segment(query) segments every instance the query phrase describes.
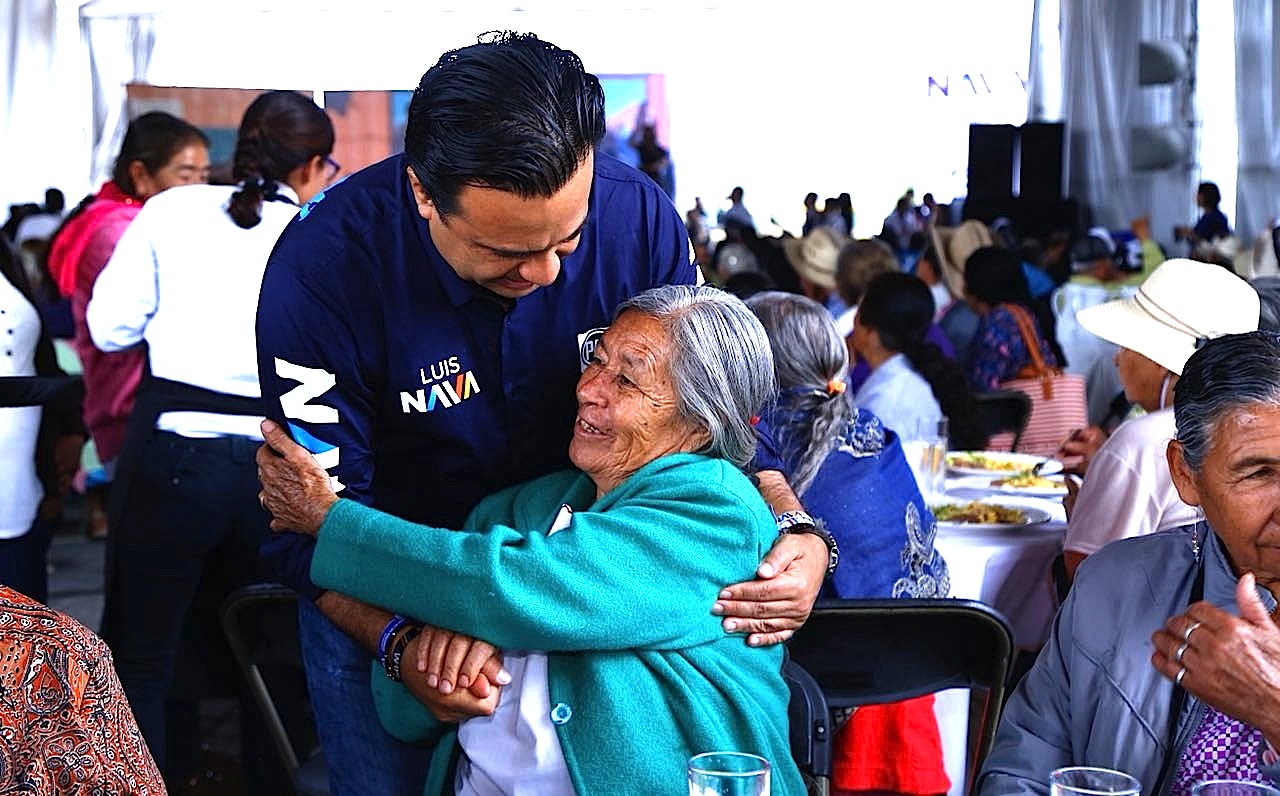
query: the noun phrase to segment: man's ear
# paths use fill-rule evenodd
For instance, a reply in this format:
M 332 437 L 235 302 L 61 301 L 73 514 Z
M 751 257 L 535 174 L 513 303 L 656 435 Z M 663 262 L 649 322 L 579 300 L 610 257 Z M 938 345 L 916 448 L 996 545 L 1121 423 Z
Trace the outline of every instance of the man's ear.
M 1200 499 L 1192 471 L 1184 459 L 1182 443 L 1177 440 L 1172 440 L 1168 445 L 1166 452 L 1166 457 L 1173 484 L 1183 502 L 1192 506 L 1200 506 Z
M 427 194 L 411 167 L 406 167 L 406 171 L 412 188 L 419 213 L 422 218 L 429 221 L 436 215 L 434 204 Z

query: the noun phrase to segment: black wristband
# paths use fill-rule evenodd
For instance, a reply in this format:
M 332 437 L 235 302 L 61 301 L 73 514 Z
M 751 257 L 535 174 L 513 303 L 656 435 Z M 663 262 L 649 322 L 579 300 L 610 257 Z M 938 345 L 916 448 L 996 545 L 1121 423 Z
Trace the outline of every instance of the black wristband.
M 401 664 L 404 653 L 410 642 L 422 633 L 423 625 L 413 624 L 395 639 L 387 655 L 382 661 L 387 677 L 394 682 L 401 682 Z

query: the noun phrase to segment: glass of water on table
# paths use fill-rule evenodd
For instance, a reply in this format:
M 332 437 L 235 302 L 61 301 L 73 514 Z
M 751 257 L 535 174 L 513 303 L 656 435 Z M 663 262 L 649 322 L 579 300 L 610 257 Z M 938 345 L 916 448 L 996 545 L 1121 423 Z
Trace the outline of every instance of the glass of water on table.
M 949 439 L 948 419 L 944 418 L 934 421 L 920 421 L 914 429 L 904 429 L 901 435 L 904 454 L 926 503 L 930 505 L 945 500 L 946 457 Z

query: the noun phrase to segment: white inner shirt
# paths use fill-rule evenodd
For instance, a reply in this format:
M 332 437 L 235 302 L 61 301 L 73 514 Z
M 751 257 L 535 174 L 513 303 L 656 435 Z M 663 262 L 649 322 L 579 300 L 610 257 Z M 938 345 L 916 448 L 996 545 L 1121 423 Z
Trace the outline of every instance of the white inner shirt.
M 459 764 L 455 783 L 456 793 L 468 796 L 540 796 L 544 794 L 573 794 L 574 790 L 555 728 L 550 719 L 551 709 L 547 684 L 547 656 L 541 652 L 504 653 L 504 666 L 512 676 L 512 682 L 503 688 L 498 705 L 492 716 L 471 718 L 461 724 L 458 735 L 464 754 Z

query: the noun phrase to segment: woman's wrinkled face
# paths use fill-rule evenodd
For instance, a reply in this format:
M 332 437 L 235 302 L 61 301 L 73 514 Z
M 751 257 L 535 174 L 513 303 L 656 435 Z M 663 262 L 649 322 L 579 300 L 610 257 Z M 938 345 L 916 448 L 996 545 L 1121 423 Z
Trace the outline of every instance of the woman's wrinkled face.
M 665 454 L 698 450 L 708 438 L 707 431 L 677 412 L 677 396 L 669 369 L 672 358 L 671 340 L 658 319 L 630 309 L 618 317 L 601 338 L 577 386 L 578 412 L 569 451 L 572 462 L 591 477 L 603 495 L 644 465 Z
M 1275 592 L 1280 591 L 1280 407 L 1253 404 L 1229 412 L 1218 422 L 1200 472 L 1192 473 L 1183 462 L 1178 442 L 1170 443 L 1168 459 L 1175 486 L 1185 503 L 1201 506 L 1210 524 L 1222 540 L 1237 574 L 1253 572 L 1259 584 Z

